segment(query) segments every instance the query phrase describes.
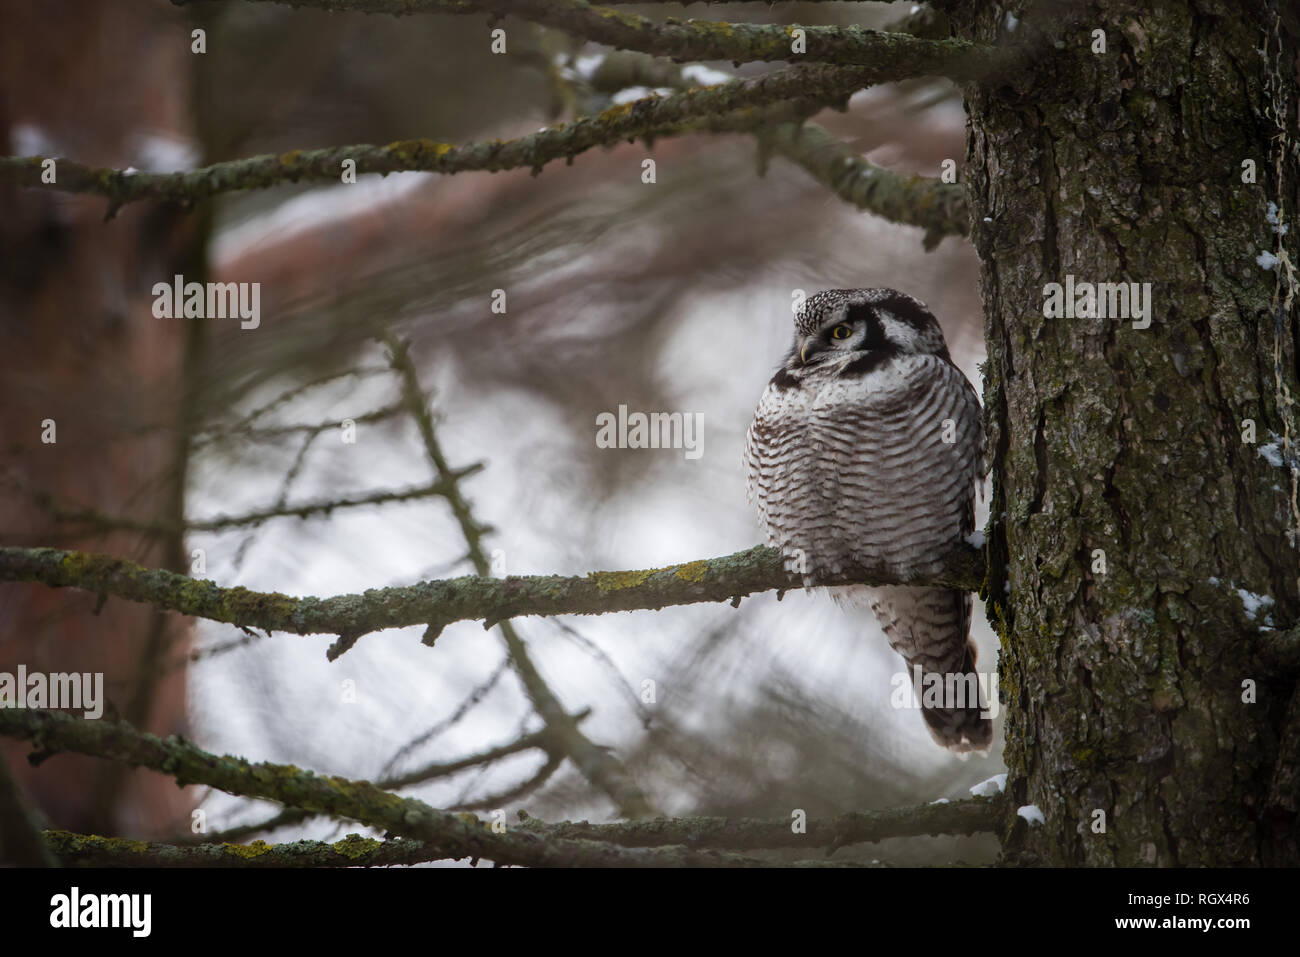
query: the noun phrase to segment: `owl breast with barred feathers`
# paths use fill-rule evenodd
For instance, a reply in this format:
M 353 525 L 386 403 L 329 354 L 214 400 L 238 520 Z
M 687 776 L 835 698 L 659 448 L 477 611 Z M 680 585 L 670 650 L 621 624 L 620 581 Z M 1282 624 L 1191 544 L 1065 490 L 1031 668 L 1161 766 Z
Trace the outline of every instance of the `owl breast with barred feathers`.
M 938 322 L 921 301 L 892 289 L 825 290 L 808 298 L 796 316 L 794 344 L 761 397 L 746 443 L 749 494 L 770 543 L 782 550 L 788 570 L 801 572 L 807 585 L 861 565 L 884 566 L 905 577 L 937 572 L 947 551 L 973 531 L 975 490 L 984 473 L 980 401 L 972 385 L 952 362 Z M 909 684 L 916 673 L 941 676 L 949 687 L 971 688 L 977 653 L 969 638 L 972 602 L 969 592 L 939 588 L 853 586 L 830 588 L 841 605 L 871 607 L 892 648 L 906 659 Z M 993 733 L 985 702 L 978 696 L 944 700 L 941 707 L 921 707 L 928 730 L 938 743 L 958 753 L 987 750 Z

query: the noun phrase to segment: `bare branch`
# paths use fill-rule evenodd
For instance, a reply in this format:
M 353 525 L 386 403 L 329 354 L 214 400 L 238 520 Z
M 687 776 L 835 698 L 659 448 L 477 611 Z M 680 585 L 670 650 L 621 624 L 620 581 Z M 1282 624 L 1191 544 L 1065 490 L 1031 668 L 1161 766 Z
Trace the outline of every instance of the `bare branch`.
M 504 791 L 454 805 L 452 809 L 460 811 L 493 810 L 525 797 L 544 785 L 557 771 L 568 755 L 560 750 L 548 755 L 543 765 L 530 777 Z
M 373 423 L 393 418 L 401 412 L 403 408 L 394 405 L 378 408 L 362 414 L 310 424 L 295 424 L 247 428 L 239 430 L 213 429 L 203 430 L 201 439 L 195 441 L 195 448 L 216 442 L 233 439 L 241 442 L 254 441 L 270 441 L 297 434 L 312 436 L 326 431 L 342 429 L 346 424 L 360 425 Z
M 236 423 L 220 431 L 227 433 L 238 433 L 273 411 L 293 402 L 308 392 L 345 378 L 355 378 L 362 381 L 377 376 L 387 376 L 390 370 L 385 367 L 362 367 L 331 371 L 301 382 L 281 392 L 262 405 L 252 410 Z M 198 431 L 202 434 L 210 431 L 201 427 Z
M 545 728 L 519 738 L 509 744 L 487 749 L 479 753 L 452 761 L 431 763 L 412 771 L 390 777 L 380 782 L 379 786 L 387 790 L 397 789 L 451 775 L 466 769 L 493 763 L 505 757 L 528 750 L 541 749 L 549 751 L 554 749 L 555 737 L 549 729 Z M 586 716 L 585 712 L 574 717 L 576 721 Z
M 463 719 L 497 684 L 509 665 L 509 658 L 503 658 L 501 662 L 488 678 L 473 689 L 449 715 L 404 744 L 384 766 L 383 773 L 386 775 L 394 769 L 402 758 L 440 735 Z
M 897 223 L 925 229 L 924 247 L 931 250 L 947 235 L 966 236 L 969 227 L 963 187 L 924 176 L 901 174 L 877 166 L 817 124 L 806 122 L 796 102 L 763 109 L 740 110 L 701 120 L 669 132 L 679 133 L 693 131 L 752 133 L 766 151 L 774 152 L 804 167 L 817 180 L 860 209 Z

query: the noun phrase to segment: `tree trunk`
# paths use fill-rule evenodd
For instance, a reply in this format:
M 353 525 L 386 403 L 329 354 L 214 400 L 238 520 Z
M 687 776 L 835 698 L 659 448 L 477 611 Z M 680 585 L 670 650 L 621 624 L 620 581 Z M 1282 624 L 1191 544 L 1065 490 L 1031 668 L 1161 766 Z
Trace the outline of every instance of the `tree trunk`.
M 57 520 L 32 494 L 47 495 L 64 510 L 88 509 L 143 522 L 177 520 L 184 499 L 176 408 L 184 391 L 183 359 L 189 328 L 151 316 L 151 283 L 189 269 L 194 220 L 171 204 L 129 206 L 108 223 L 102 198 L 0 187 L 0 452 L 0 533 L 8 545 L 55 546 L 111 553 L 184 571 L 189 563 L 175 535 L 162 542 L 131 531 Z M 58 17 L 44 4 L 8 4 L 0 40 L 0 154 L 44 152 L 115 167 L 149 168 L 190 136 L 186 112 L 192 62 L 183 16 L 157 2 L 110 5 L 80 0 L 60 5 Z M 188 732 L 186 671 L 157 666 L 184 658 L 190 642 L 190 627 L 146 606 L 65 593 L 23 583 L 0 585 L 0 672 L 102 674 L 106 710 L 160 735 Z M 188 830 L 196 792 L 150 772 L 81 756 L 61 755 L 35 768 L 27 742 L 0 740 L 0 756 L 49 825 L 88 833 L 154 836 Z
M 1048 30 L 1050 64 L 1012 73 L 968 91 L 969 131 L 966 183 L 987 319 L 986 397 L 995 483 L 990 531 L 989 615 L 1001 639 L 1000 681 L 1008 711 L 1006 759 L 1013 806 L 1036 805 L 1046 818 L 1041 827 L 1015 817 L 1003 839 L 1010 863 L 1114 865 L 1262 865 L 1300 862 L 1294 830 L 1300 726 L 1294 663 L 1300 605 L 1296 445 L 1300 311 L 1291 303 L 1293 228 L 1297 196 L 1297 23 L 1287 4 L 1250 0 L 1096 1 L 1022 12 L 1018 36 Z M 1046 284 L 1080 283 L 1151 283 L 1150 324 L 1085 314 L 1045 317 Z M 981 1 L 951 15 L 958 35 L 986 42 L 1009 38 L 1000 5 Z

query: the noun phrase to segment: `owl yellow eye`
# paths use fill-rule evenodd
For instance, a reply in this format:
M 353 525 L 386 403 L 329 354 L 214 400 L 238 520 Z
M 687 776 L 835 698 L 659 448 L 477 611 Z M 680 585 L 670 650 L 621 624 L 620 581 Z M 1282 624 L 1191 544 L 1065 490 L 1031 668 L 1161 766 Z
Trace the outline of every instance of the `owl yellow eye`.
M 832 329 L 831 335 L 833 339 L 840 340 L 846 339 L 850 337 L 852 333 L 851 327 L 845 324 L 839 324 Z

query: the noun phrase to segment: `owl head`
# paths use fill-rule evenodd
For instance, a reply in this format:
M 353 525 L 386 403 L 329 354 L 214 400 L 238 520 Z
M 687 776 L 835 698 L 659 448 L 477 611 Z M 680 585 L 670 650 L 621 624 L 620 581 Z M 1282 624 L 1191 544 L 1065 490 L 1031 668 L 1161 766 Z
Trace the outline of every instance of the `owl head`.
M 951 361 L 940 326 L 925 304 L 907 294 L 887 288 L 825 290 L 809 296 L 795 318 L 796 334 L 786 365 L 791 369 L 814 366 L 847 357 L 852 361 L 866 364 L 865 371 L 894 357 L 907 354 L 931 354 Z

